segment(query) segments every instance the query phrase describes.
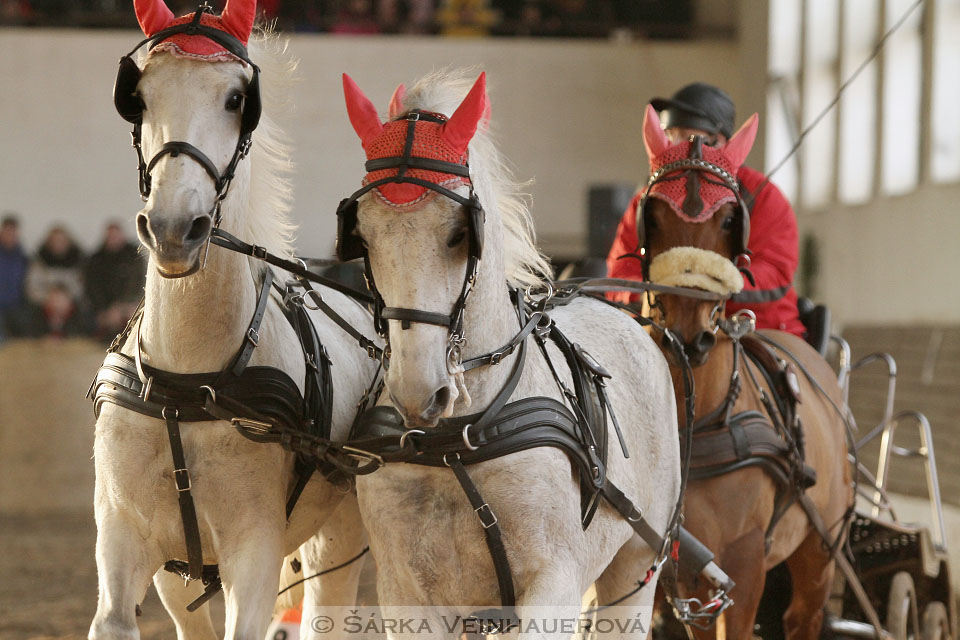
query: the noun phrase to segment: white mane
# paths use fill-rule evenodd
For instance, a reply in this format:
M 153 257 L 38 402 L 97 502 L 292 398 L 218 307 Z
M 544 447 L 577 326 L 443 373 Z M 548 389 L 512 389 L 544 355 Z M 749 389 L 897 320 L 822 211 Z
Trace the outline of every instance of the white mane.
M 293 255 L 293 242 L 296 225 L 289 217 L 293 202 L 291 148 L 290 136 L 282 128 L 291 112 L 290 90 L 294 82 L 298 61 L 288 50 L 288 41 L 269 28 L 256 30 L 249 43 L 249 57 L 261 68 L 260 81 L 262 116 L 253 137 L 253 145 L 247 161 L 251 162 L 251 179 L 246 226 L 242 239 L 264 246 L 272 253 L 282 256 Z
M 489 129 L 481 124 L 469 146 L 469 160 L 473 186 L 486 212 L 499 212 L 504 229 L 504 265 L 507 278 L 511 285 L 521 287 L 539 283 L 552 277 L 551 266 L 535 245 L 535 232 L 529 208 L 529 197 L 523 190 L 524 184 L 518 182 L 493 142 Z M 450 115 L 454 112 L 478 75 L 474 69 L 443 69 L 426 74 L 407 93 L 403 101 L 404 110 L 421 109 Z

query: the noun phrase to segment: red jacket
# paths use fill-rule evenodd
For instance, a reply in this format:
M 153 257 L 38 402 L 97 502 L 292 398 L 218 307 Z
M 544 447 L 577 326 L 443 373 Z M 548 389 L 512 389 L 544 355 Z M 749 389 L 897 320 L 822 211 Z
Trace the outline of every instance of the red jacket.
M 789 203 L 777 187 L 770 182 L 755 198 L 751 207 L 749 247 L 751 251 L 751 269 L 756 281 L 756 287 L 745 278 L 745 289 L 732 297 L 725 307 L 728 315 L 742 308 L 750 308 L 757 314 L 757 328 L 779 329 L 803 337 L 805 330 L 798 317 L 796 292 L 792 285 L 794 275 L 798 262 L 798 233 L 795 215 Z M 642 196 L 642 189 L 632 199 L 619 224 L 616 236 L 607 258 L 608 277 L 643 280 L 640 260 L 634 258 L 617 259 L 622 255 L 637 252 L 636 209 Z M 737 175 L 745 192 L 753 194 L 763 181 L 763 174 L 743 165 Z M 625 302 L 638 299 L 636 294 L 623 293 L 610 294 L 615 299 Z

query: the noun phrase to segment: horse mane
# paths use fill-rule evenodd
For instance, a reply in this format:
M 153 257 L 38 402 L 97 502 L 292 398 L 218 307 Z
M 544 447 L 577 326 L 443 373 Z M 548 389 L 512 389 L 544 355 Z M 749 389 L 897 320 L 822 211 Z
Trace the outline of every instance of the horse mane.
M 297 227 L 290 215 L 293 204 L 293 190 L 291 177 L 294 167 L 291 159 L 292 141 L 281 125 L 287 122 L 292 112 L 291 89 L 295 81 L 295 72 L 299 61 L 288 51 L 288 40 L 275 32 L 271 25 L 256 28 L 249 42 L 248 51 L 251 59 L 261 67 L 260 83 L 262 114 L 259 124 L 253 135 L 253 143 L 248 160 L 251 164 L 251 179 L 245 227 L 242 234 L 244 240 L 264 246 L 269 252 L 286 257 L 292 256 L 294 236 Z
M 469 161 L 474 189 L 486 211 L 499 213 L 504 227 L 504 266 L 508 282 L 513 286 L 522 287 L 539 284 L 552 278 L 552 270 L 548 261 L 535 244 L 535 232 L 529 205 L 529 196 L 524 190 L 528 183 L 518 182 L 493 141 L 489 127 L 481 123 L 469 146 Z M 450 115 L 454 112 L 471 87 L 477 75 L 476 69 L 448 69 L 434 70 L 422 77 L 406 94 L 403 100 L 404 113 L 417 109 Z

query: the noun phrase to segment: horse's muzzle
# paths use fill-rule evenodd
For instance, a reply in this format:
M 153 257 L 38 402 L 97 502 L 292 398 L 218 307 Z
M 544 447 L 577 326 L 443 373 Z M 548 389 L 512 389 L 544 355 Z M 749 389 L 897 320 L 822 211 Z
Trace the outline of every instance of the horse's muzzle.
M 140 213 L 137 217 L 137 226 L 138 236 L 142 244 L 149 249 L 154 259 L 157 269 L 161 276 L 169 278 L 184 277 L 193 273 L 199 268 L 201 250 L 209 238 L 212 227 L 212 219 L 208 215 L 173 217 Z

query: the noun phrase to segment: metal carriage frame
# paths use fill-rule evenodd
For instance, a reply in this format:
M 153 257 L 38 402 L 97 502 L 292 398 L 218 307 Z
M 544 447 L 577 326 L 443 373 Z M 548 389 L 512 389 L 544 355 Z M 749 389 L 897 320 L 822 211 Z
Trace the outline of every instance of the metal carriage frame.
M 847 412 L 851 374 L 875 363 L 885 364 L 889 373 L 883 419 L 856 443 L 856 452 L 880 436 L 880 449 L 877 473 L 873 474 L 851 454 L 851 461 L 857 463 L 858 483 L 857 497 L 868 506 L 856 511 L 849 533 L 847 550 L 860 584 L 855 585 L 838 573 L 822 636 L 830 638 L 878 638 L 877 629 L 869 620 L 882 620 L 882 637 L 897 640 L 945 640 L 960 637 L 956 597 L 951 584 L 951 572 L 945 537 L 945 528 L 931 427 L 927 417 L 915 410 L 894 411 L 897 370 L 895 359 L 889 353 L 875 353 L 853 362 L 848 342 L 837 336 L 831 336 L 839 351 L 838 378 Z M 918 459 L 923 462 L 931 511 L 931 527 L 899 522 L 887 492 L 890 468 L 894 458 Z M 921 447 L 910 450 L 894 443 L 899 426 L 912 423 L 918 428 Z M 857 588 L 862 589 L 861 597 L 857 597 Z

